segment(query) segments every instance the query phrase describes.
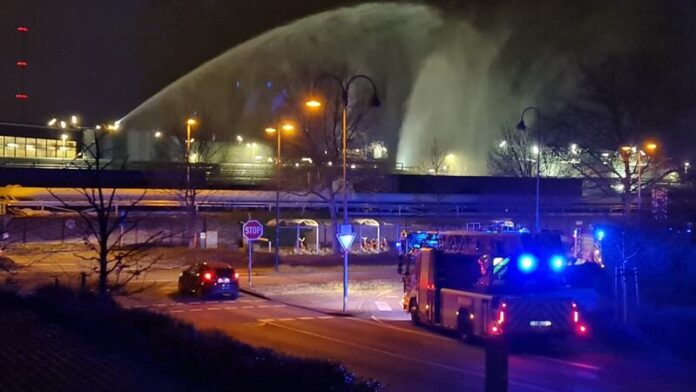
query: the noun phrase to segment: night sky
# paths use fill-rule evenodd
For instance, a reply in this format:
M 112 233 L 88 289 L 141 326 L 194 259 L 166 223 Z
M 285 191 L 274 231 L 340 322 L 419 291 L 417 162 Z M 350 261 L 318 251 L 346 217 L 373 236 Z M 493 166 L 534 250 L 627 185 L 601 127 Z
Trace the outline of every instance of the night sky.
M 313 13 L 358 2 L 333 0 L 251 1 L 206 0 L 3 0 L 0 9 L 0 120 L 45 123 L 50 117 L 80 113 L 88 124 L 117 119 L 179 77 L 211 58 L 238 44 L 272 28 Z M 577 1 L 572 3 L 551 1 L 534 2 L 517 0 L 493 2 L 440 0 L 430 1 L 453 15 L 465 15 L 483 30 L 510 29 L 516 33 L 518 44 L 510 56 L 524 55 L 542 44 L 545 36 L 556 37 L 548 51 L 573 51 L 577 43 L 571 37 L 597 34 L 606 37 L 616 36 L 615 46 L 643 44 L 667 53 L 661 60 L 673 78 L 683 80 L 686 87 L 696 86 L 693 82 L 695 13 L 693 3 L 684 0 L 611 2 L 610 6 L 600 1 Z M 27 48 L 29 101 L 26 117 L 21 119 L 14 96 L 20 83 L 15 63 L 20 49 L 15 27 L 26 23 L 31 29 Z M 686 105 L 670 126 L 680 126 L 680 137 L 695 141 L 690 124 L 696 120 L 693 105 Z M 583 23 L 584 31 L 573 31 L 568 24 L 577 16 L 585 21 L 597 19 L 597 25 Z M 556 38 L 567 35 L 567 41 Z M 683 102 L 683 96 L 674 99 Z

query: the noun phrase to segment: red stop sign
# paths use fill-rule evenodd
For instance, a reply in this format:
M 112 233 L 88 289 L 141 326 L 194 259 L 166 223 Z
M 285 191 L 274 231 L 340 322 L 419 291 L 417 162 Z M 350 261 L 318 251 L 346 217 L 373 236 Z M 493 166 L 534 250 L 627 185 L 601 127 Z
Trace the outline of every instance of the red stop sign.
M 244 237 L 248 240 L 256 240 L 260 238 L 263 234 L 263 225 L 259 221 L 255 220 L 250 220 L 245 222 L 242 229 Z

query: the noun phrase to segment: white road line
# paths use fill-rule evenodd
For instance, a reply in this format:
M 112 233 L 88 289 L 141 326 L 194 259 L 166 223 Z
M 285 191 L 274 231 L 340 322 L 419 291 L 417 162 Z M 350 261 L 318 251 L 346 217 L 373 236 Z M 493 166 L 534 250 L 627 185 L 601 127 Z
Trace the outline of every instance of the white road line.
M 275 327 L 326 340 L 353 347 L 359 348 L 363 350 L 376 352 L 384 355 L 393 357 L 427 366 L 431 366 L 440 368 L 482 378 L 485 377 L 484 373 L 476 371 L 462 369 L 458 367 L 419 359 L 412 356 L 403 355 L 361 344 L 343 340 L 315 333 L 292 327 L 286 325 L 269 322 L 267 324 Z M 520 382 L 510 381 L 508 383 L 529 389 L 547 392 L 552 392 L 552 390 L 537 386 Z
M 602 369 L 599 367 L 582 363 L 569 361 L 548 357 L 541 356 L 537 355 L 525 355 L 520 357 L 526 357 L 553 362 L 557 363 L 589 370 L 598 371 Z
M 206 310 L 213 311 L 217 310 L 221 310 L 221 308 L 219 307 L 208 307 L 210 308 L 206 308 Z
M 294 318 L 289 317 L 287 318 L 279 318 L 275 320 L 277 321 L 293 321 L 296 319 Z
M 272 306 L 268 305 L 261 305 L 257 306 L 257 308 L 269 308 Z
M 375 304 L 379 311 L 390 311 L 394 310 L 392 308 L 387 302 L 383 301 L 374 301 Z
M 180 313 L 184 312 L 184 310 L 171 310 L 170 313 Z
M 273 319 L 258 319 L 257 321 L 261 323 L 269 323 L 273 321 Z
M 330 319 L 334 318 L 334 316 L 318 316 L 317 319 Z
M 189 309 L 190 312 L 199 312 L 205 310 L 200 308 L 195 308 L 193 309 Z
M 229 306 L 225 307 L 222 309 L 226 310 L 230 310 L 239 309 L 239 307 Z

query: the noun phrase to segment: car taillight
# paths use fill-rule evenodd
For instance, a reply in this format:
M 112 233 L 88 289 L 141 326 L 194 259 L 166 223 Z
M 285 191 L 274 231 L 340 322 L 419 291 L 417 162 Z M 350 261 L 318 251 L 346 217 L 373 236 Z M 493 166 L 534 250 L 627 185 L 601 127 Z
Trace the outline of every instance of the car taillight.
M 239 279 L 239 274 L 240 273 L 236 272 L 234 274 L 234 279 L 237 280 Z
M 578 326 L 577 330 L 579 334 L 586 334 L 588 331 L 588 327 L 582 324 Z
M 213 274 L 209 272 L 206 272 L 204 275 L 204 279 L 210 281 L 212 281 L 213 277 Z

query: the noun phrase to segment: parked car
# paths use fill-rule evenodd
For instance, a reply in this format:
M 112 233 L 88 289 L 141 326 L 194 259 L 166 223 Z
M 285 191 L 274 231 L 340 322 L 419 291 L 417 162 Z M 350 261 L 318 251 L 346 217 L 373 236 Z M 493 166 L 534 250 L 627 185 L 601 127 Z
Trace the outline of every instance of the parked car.
M 239 274 L 228 264 L 220 262 L 197 262 L 182 272 L 179 277 L 178 284 L 179 293 L 184 294 L 193 294 L 197 296 L 227 296 L 236 299 L 239 295 Z

